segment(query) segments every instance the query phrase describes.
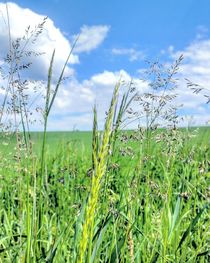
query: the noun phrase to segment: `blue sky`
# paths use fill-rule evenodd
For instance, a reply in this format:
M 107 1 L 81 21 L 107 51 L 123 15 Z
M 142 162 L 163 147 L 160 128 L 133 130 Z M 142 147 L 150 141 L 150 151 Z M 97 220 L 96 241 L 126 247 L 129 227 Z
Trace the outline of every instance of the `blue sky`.
M 111 93 L 115 79 L 118 73 L 123 71 L 127 77 L 138 79 L 140 70 L 145 67 L 145 59 L 151 60 L 159 58 L 161 62 L 169 63 L 180 54 L 184 54 L 185 59 L 182 71 L 182 75 L 206 86 L 210 80 L 209 68 L 210 64 L 210 46 L 210 0 L 128 0 L 109 0 L 105 1 L 87 0 L 72 0 L 66 1 L 50 0 L 23 1 L 13 1 L 18 7 L 15 14 L 20 13 L 27 8 L 31 12 L 25 21 L 18 19 L 14 22 L 14 33 L 21 29 L 17 25 L 22 26 L 33 23 L 34 19 L 32 13 L 38 17 L 47 16 L 53 23 L 47 30 L 52 33 L 53 39 L 60 43 L 56 47 L 61 49 L 72 45 L 74 37 L 80 32 L 84 39 L 75 53 L 75 59 L 69 67 L 69 72 L 73 72 L 73 80 L 66 85 L 60 93 L 51 117 L 50 129 L 69 129 L 76 124 L 79 129 L 91 129 L 92 107 L 94 101 L 98 102 L 101 113 L 105 110 L 107 104 L 105 100 Z M 194 114 L 197 122 L 201 124 L 207 121 L 209 117 L 209 108 L 202 104 L 202 97 L 196 97 L 183 90 L 181 102 L 186 102 L 186 107 L 183 112 Z M 65 54 L 58 51 L 58 67 L 63 63 Z M 34 68 L 30 77 L 41 78 L 41 72 Z M 53 46 L 48 38 L 49 50 Z M 14 6 L 9 7 L 11 14 Z M 4 8 L 2 0 L 0 10 Z M 0 39 L 6 34 L 0 33 Z M 54 32 L 59 29 L 59 34 Z M 49 59 L 42 63 L 47 63 Z
M 128 49 L 132 48 L 144 52 L 146 57 L 153 59 L 161 56 L 160 51 L 167 48 L 172 45 L 175 49 L 179 50 L 183 49 L 195 39 L 196 35 L 201 27 L 210 28 L 210 2 L 207 0 L 196 1 L 198 0 L 114 0 L 101 1 L 95 0 L 71 0 L 67 1 L 63 0 L 38 0 L 34 1 L 14 1 L 23 7 L 32 9 L 35 13 L 46 15 L 54 21 L 55 25 L 69 36 L 78 33 L 79 29 L 82 25 L 106 25 L 110 26 L 109 35 L 99 48 L 88 54 L 83 54 L 81 58 L 81 64 L 77 66 L 78 78 L 87 78 L 97 71 L 110 70 L 117 70 L 123 68 L 134 73 L 145 62 L 138 60 L 128 64 L 128 57 L 122 56 L 113 57 L 110 52 L 113 48 Z M 210 36 L 210 32 L 205 32 L 206 36 Z M 91 68 L 89 65 L 91 60 Z

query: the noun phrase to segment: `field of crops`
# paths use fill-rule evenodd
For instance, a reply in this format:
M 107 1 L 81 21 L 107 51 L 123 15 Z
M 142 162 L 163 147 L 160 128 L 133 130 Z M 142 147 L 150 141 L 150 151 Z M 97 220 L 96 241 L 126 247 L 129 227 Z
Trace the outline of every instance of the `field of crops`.
M 106 170 L 98 183 L 93 181 L 93 177 L 98 175 L 93 173 L 92 154 L 92 132 L 47 133 L 47 143 L 44 169 L 43 188 L 39 189 L 39 181 L 41 165 L 39 157 L 41 150 L 42 133 L 32 133 L 32 139 L 36 154 L 29 156 L 23 152 L 24 158 L 19 163 L 10 144 L 2 146 L 1 157 L 1 175 L 0 214 L 1 219 L 0 232 L 0 256 L 1 262 L 85 262 L 84 258 L 89 262 L 208 262 L 209 258 L 209 222 L 208 211 L 209 191 L 208 180 L 210 176 L 210 153 L 209 146 L 210 130 L 205 128 L 187 130 L 183 129 L 171 131 L 164 130 L 158 131 L 150 136 L 149 142 L 145 139 L 136 141 L 132 138 L 138 134 L 131 131 L 120 133 L 115 147 L 109 156 Z M 97 199 L 93 207 L 93 188 L 96 183 L 99 187 Z M 166 136 L 161 141 L 159 136 Z M 85 225 L 89 226 L 84 233 Z M 88 223 L 93 217 L 92 222 Z

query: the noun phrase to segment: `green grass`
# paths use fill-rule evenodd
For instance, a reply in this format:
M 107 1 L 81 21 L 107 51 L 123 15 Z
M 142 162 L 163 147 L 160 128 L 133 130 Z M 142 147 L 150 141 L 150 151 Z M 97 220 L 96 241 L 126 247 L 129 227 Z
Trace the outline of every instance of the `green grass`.
M 69 143 L 77 149 L 83 149 L 88 152 L 91 152 L 92 132 L 90 131 L 55 131 L 49 132 L 48 130 L 47 135 L 47 146 L 51 154 L 55 154 L 60 146 L 63 144 Z M 209 142 L 210 127 L 195 127 L 189 129 L 189 132 L 192 133 L 198 129 L 197 135 L 191 139 L 192 144 L 199 143 L 206 146 Z M 43 132 L 31 132 L 31 139 L 33 143 L 34 150 L 39 154 L 40 152 L 41 145 L 43 138 Z M 12 151 L 16 144 L 16 140 L 15 135 L 9 137 L 9 145 L 2 145 L 0 152 L 3 153 L 8 151 Z M 180 128 L 180 131 L 183 131 L 183 133 L 187 133 L 187 128 Z M 165 130 L 163 129 L 158 129 L 157 133 Z M 127 134 L 132 134 L 132 131 L 126 131 Z M 1 143 L 6 140 L 1 138 Z
M 81 152 L 86 150 L 90 152 L 91 150 L 91 143 L 92 133 L 87 131 L 88 132 L 82 132 L 75 131 L 71 132 L 47 132 L 47 148 L 48 150 L 52 155 L 56 153 L 61 145 L 68 143 L 75 146 L 75 148 L 81 149 Z M 11 137 L 6 140 L 2 138 L 1 137 L 1 142 L 2 146 L 0 152 L 3 153 L 8 153 L 12 151 L 14 152 L 14 148 L 16 145 L 16 140 L 15 135 L 13 136 L 9 136 Z M 33 143 L 33 148 L 35 152 L 39 155 L 41 151 L 40 151 L 43 138 L 43 132 L 31 132 L 31 139 Z M 7 142 L 8 144 L 4 145 L 3 142 Z
M 210 168 L 209 164 L 210 158 L 209 141 L 210 130 L 206 128 L 201 128 L 195 137 L 183 141 L 180 145 L 176 142 L 171 146 L 169 154 L 169 146 L 162 140 L 159 144 L 151 137 L 149 149 L 146 141 L 142 142 L 117 143 L 114 154 L 110 157 L 106 171 L 101 183 L 101 187 L 96 209 L 93 229 L 91 250 L 88 257 L 88 262 L 208 262 L 209 257 L 208 232 L 209 223 L 208 210 Z M 85 209 L 89 193 L 91 189 L 91 176 L 88 172 L 92 166 L 91 155 L 91 148 L 92 134 L 88 132 L 47 132 L 46 160 L 45 165 L 42 211 L 42 224 L 41 229 L 37 229 L 38 225 L 36 211 L 40 205 L 36 197 L 36 182 L 40 172 L 40 160 L 34 157 L 23 160 L 22 169 L 15 160 L 6 162 L 2 160 L 0 176 L 1 180 L 0 190 L 0 262 L 75 262 L 79 254 L 79 245 L 82 233 L 82 226 L 85 219 Z M 37 153 L 41 152 L 42 133 L 32 133 L 32 139 Z M 127 145 L 131 146 L 135 154 L 123 156 L 120 150 Z M 188 135 L 187 131 L 182 130 L 181 134 Z M 41 230 L 41 240 L 37 239 Z M 11 144 L 3 148 L 7 147 L 12 150 Z M 131 131 L 124 133 L 131 135 Z

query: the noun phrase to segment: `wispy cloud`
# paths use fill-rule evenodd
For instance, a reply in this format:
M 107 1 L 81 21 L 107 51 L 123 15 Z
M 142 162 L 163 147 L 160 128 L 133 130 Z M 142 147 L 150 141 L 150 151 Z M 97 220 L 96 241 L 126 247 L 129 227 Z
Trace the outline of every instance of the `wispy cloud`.
M 202 39 L 206 38 L 209 31 L 207 27 L 204 25 L 199 25 L 197 28 L 196 40 L 197 39 Z
M 89 26 L 85 25 L 81 27 L 80 32 L 79 39 L 76 46 L 75 51 L 77 53 L 85 52 L 89 52 L 94 49 L 95 49 L 100 45 L 101 45 L 105 38 L 106 38 L 108 33 L 110 29 L 110 26 L 105 25 L 101 25 Z M 77 37 L 76 34 L 73 38 L 75 39 Z
M 113 48 L 112 50 L 112 54 L 114 55 L 123 56 L 127 56 L 129 60 L 130 61 L 132 62 L 137 60 L 141 60 L 145 58 L 145 53 L 143 51 L 137 50 L 133 48 Z

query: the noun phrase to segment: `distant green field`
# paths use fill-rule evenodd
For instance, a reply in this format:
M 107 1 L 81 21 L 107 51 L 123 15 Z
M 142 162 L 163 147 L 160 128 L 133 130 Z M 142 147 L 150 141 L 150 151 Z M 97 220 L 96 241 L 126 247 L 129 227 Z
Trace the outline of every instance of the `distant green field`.
M 53 155 L 54 154 L 63 146 L 67 144 L 71 144 L 72 148 L 79 149 L 81 153 L 84 151 L 90 151 L 92 134 L 91 132 L 82 132 L 78 131 L 76 132 L 47 132 L 47 149 L 49 153 Z M 16 145 L 16 140 L 15 135 L 11 135 L 10 138 L 4 139 L 6 138 L 1 138 L 2 146 L 0 149 L 0 152 L 5 153 L 13 152 Z M 43 133 L 41 132 L 31 132 L 31 139 L 33 143 L 33 148 L 36 153 L 39 154 L 41 150 L 41 148 L 43 137 Z
M 63 131 L 59 132 L 54 131 L 52 132 L 47 132 L 47 148 L 49 153 L 54 154 L 62 147 L 67 144 L 71 144 L 72 148 L 74 148 L 80 153 L 86 152 L 87 153 L 91 151 L 91 147 L 92 133 L 91 131 L 71 131 L 67 132 Z M 189 141 L 189 143 L 196 144 L 205 145 L 209 144 L 210 131 L 210 127 L 195 127 L 190 129 L 184 128 L 179 129 L 184 133 L 189 132 L 195 134 Z M 33 144 L 34 149 L 37 154 L 40 153 L 43 136 L 43 132 L 31 132 L 31 137 Z M 16 143 L 15 134 L 9 140 L 9 145 L 2 145 L 0 152 L 9 152 L 15 147 Z M 157 133 L 164 131 L 164 129 L 157 129 Z M 132 134 L 132 131 L 124 131 L 124 133 Z M 2 142 L 6 140 L 1 139 Z

